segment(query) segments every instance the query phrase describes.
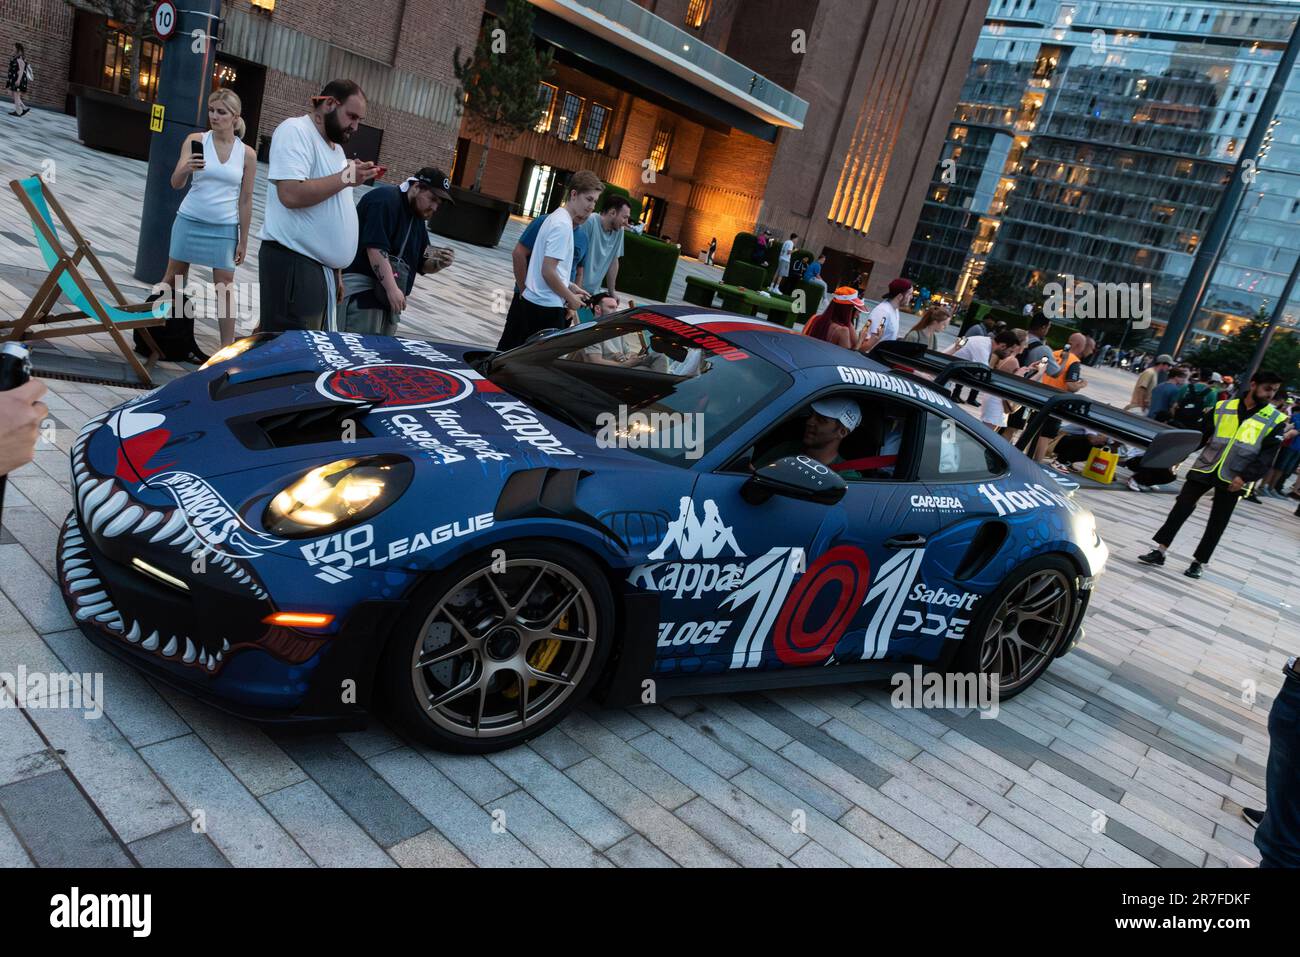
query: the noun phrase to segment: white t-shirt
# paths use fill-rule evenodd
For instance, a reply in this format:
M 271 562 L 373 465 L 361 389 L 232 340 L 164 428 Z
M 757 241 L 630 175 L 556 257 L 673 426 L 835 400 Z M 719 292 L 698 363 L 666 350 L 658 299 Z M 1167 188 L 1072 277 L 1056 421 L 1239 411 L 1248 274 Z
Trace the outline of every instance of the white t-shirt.
M 278 181 L 301 181 L 341 173 L 348 161 L 342 146 L 328 142 L 317 129 L 311 116 L 304 115 L 283 121 L 275 130 L 271 146 L 264 222 L 261 235 L 262 240 L 273 240 L 328 267 L 340 269 L 350 264 L 356 256 L 358 245 L 358 220 L 352 189 L 346 187 L 315 206 L 291 209 L 282 204 L 274 184 Z
M 898 338 L 899 322 L 899 311 L 893 303 L 886 299 L 877 304 L 869 313 L 866 320 L 866 327 L 873 336 L 883 325 L 884 333 L 880 341 L 891 341 Z
M 993 338 L 985 336 L 975 336 L 969 338 L 965 344 L 953 354 L 953 358 L 974 361 L 989 364 L 992 353 Z
M 782 245 L 779 256 L 779 260 L 787 263 L 791 260 L 794 244 L 792 240 L 787 239 Z
M 536 305 L 547 307 L 565 306 L 565 300 L 553 291 L 543 278 L 542 269 L 546 257 L 558 259 L 557 273 L 565 281 L 572 273 L 574 255 L 573 220 L 568 210 L 561 206 L 547 216 L 539 231 L 529 260 L 523 297 Z

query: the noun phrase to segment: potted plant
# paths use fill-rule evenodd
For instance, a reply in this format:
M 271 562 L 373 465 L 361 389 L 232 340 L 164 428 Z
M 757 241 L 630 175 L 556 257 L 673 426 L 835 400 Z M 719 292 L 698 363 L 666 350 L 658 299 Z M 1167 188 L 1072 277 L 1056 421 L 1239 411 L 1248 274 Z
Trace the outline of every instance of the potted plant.
M 102 16 L 120 24 L 117 30 L 130 39 L 130 92 L 128 96 L 90 86 L 74 85 L 70 91 L 75 96 L 79 138 L 86 146 L 144 160 L 148 158 L 150 135 L 148 123 L 150 107 L 140 96 L 140 58 L 141 50 L 151 19 L 154 0 L 64 0 L 73 8 Z
M 538 96 L 539 84 L 550 74 L 552 51 L 538 51 L 533 36 L 533 11 L 527 0 L 508 0 L 496 27 L 481 32 L 473 53 L 462 61 L 459 45 L 453 53 L 453 66 L 469 128 L 485 139 L 472 189 L 451 188 L 456 205 L 441 207 L 429 226 L 434 233 L 485 246 L 497 246 L 513 204 L 482 195 L 481 188 L 488 153 L 496 141 L 509 142 L 536 126 L 543 112 Z

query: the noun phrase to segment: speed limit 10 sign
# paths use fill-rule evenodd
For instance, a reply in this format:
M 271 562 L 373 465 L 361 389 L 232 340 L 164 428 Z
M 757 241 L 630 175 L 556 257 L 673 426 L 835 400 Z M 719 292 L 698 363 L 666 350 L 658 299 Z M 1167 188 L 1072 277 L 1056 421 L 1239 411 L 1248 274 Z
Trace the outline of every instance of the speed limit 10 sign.
M 156 34 L 160 40 L 166 41 L 176 30 L 178 15 L 175 3 L 170 0 L 160 0 L 155 5 L 152 16 L 152 24 Z

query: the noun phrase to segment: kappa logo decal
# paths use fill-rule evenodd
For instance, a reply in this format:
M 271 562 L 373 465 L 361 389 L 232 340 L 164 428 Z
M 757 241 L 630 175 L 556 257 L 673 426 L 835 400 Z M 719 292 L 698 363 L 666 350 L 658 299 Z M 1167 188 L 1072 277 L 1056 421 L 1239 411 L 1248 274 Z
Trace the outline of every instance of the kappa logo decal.
M 701 522 L 695 511 L 694 503 L 690 497 L 684 496 L 680 498 L 680 511 L 677 519 L 669 523 L 667 534 L 657 548 L 647 556 L 652 562 L 666 558 L 670 547 L 676 546 L 682 559 L 689 560 L 699 557 L 708 560 L 716 559 L 725 547 L 730 547 L 733 556 L 744 557 L 744 553 L 738 546 L 732 526 L 724 524 L 715 501 L 711 499 L 705 500 L 703 507 L 704 517 Z
M 469 379 L 455 372 L 423 366 L 400 364 L 381 364 L 356 366 L 331 370 L 321 374 L 316 381 L 316 389 L 328 398 L 351 402 L 378 402 L 377 411 L 397 411 L 446 405 L 459 401 L 473 391 Z

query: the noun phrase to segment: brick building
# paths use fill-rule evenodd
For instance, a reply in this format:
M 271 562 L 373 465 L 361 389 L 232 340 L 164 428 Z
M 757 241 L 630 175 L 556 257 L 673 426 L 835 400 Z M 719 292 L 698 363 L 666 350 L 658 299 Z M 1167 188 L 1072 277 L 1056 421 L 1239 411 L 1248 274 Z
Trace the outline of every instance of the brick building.
M 550 103 L 540 128 L 489 150 L 481 189 L 533 215 L 550 207 L 567 172 L 588 167 L 642 199 L 649 232 L 674 238 L 692 255 L 716 236 L 724 260 L 735 232 L 763 225 L 780 235 L 798 231 L 803 246 L 832 252 L 831 281 L 864 266 L 879 285 L 899 272 L 986 9 L 986 0 L 583 0 L 533 0 L 536 42 L 555 48 L 555 69 L 540 94 Z M 459 114 L 451 51 L 469 49 L 505 0 L 372 0 L 362 8 L 314 0 L 226 0 L 215 80 L 235 88 L 244 100 L 249 139 L 263 154 L 276 123 L 307 108 L 309 97 L 335 75 L 356 79 L 369 94 L 369 116 L 351 146 L 401 176 L 429 162 L 451 170 L 458 185 L 473 184 L 483 145 Z M 74 84 L 129 89 L 129 39 L 101 17 L 74 10 L 61 0 L 0 0 L 0 50 L 24 41 L 39 79 L 30 100 L 38 106 L 70 110 Z M 151 41 L 142 45 L 141 83 L 146 99 L 162 51 Z

